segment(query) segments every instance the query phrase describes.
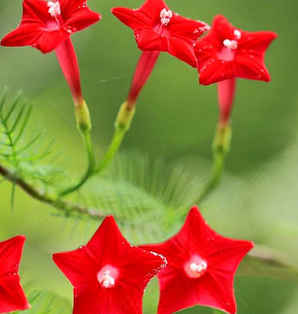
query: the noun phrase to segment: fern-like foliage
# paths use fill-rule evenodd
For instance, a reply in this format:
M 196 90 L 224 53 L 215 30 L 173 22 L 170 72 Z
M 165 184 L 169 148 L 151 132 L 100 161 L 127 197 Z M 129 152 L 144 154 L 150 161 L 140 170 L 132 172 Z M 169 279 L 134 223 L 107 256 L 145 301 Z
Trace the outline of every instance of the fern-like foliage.
M 44 190 L 51 187 L 58 182 L 61 171 L 53 167 L 43 163 L 44 159 L 50 156 L 51 152 L 51 145 L 47 144 L 44 148 L 42 133 L 33 134 L 30 137 L 27 131 L 27 127 L 30 122 L 30 119 L 32 111 L 32 106 L 27 104 L 24 100 L 20 92 L 14 99 L 10 100 L 8 90 L 4 89 L 0 98 L 0 163 L 8 168 L 20 177 L 40 185 Z

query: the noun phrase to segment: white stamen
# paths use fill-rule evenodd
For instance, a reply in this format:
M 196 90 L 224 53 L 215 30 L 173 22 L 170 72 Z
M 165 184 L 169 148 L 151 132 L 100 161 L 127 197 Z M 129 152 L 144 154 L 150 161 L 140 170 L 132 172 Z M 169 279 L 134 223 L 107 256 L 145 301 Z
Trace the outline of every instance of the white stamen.
M 242 33 L 241 35 L 241 31 L 240 31 L 236 29 L 235 31 L 234 29 L 234 34 L 235 36 L 238 40 L 241 39 Z
M 171 10 L 167 10 L 165 7 L 164 9 L 162 9 L 160 13 L 161 23 L 162 25 L 166 26 L 170 23 L 171 19 L 173 16 L 173 12 Z
M 107 270 L 98 276 L 98 280 L 101 285 L 105 288 L 110 288 L 114 286 L 115 284 L 115 280 L 111 275 L 109 270 Z
M 61 9 L 59 1 L 48 1 L 47 4 L 49 9 L 48 10 L 49 14 L 53 17 L 56 17 L 57 15 L 61 15 Z
M 184 265 L 184 269 L 186 274 L 189 278 L 195 278 L 193 279 L 199 278 L 204 275 L 207 271 L 208 265 L 206 260 L 197 255 L 196 257 L 196 255 L 192 257 L 189 262 L 188 262 Z
M 192 263 L 190 264 L 190 268 L 193 272 L 197 272 L 200 273 L 205 270 L 207 269 L 207 263 L 204 261 L 200 261 L 202 262 L 198 264 L 196 263 Z
M 116 279 L 118 278 L 119 272 L 116 268 L 110 265 L 106 265 L 99 271 L 97 275 L 97 279 L 100 285 L 104 288 L 112 288 L 114 287 L 116 283 Z
M 226 39 L 223 42 L 223 44 L 224 46 L 233 50 L 237 49 L 238 47 L 238 42 L 236 40 L 232 40 Z

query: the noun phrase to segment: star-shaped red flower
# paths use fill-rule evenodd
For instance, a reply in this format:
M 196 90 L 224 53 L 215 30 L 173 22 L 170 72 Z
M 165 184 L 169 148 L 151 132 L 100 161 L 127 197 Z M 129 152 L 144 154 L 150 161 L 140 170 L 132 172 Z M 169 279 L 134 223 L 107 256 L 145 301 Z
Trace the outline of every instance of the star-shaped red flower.
M 166 257 L 168 263 L 166 268 L 161 271 L 158 275 L 160 284 L 160 299 L 159 303 L 158 314 L 170 314 L 185 308 L 197 305 L 207 306 L 219 309 L 231 314 L 236 313 L 236 305 L 233 287 L 233 281 L 236 270 L 239 264 L 243 258 L 253 246 L 253 242 L 230 239 L 223 237 L 211 229 L 204 220 L 197 207 L 193 207 L 190 211 L 184 225 L 178 234 L 166 241 L 160 244 L 147 245 L 141 247 L 151 251 L 151 250 Z
M 142 299 L 145 287 L 149 281 L 164 265 L 164 258 L 156 254 L 130 245 L 122 235 L 113 217 L 109 216 L 104 221 L 87 245 L 76 250 L 64 253 L 57 253 L 52 256 L 57 265 L 70 281 L 74 287 L 74 314 L 105 314 L 109 313 L 118 314 L 142 314 Z
M 1 45 L 6 46 L 32 46 L 40 50 L 44 53 L 47 53 L 52 51 L 68 38 L 73 33 L 81 30 L 100 20 L 100 15 L 90 10 L 87 6 L 87 0 L 51 0 L 47 1 L 43 0 L 24 0 L 23 5 L 23 13 L 22 20 L 18 28 L 7 35 L 1 40 Z
M 208 30 L 209 26 L 203 22 L 189 19 L 181 16 L 170 10 L 163 0 L 146 0 L 146 1 L 141 8 L 135 10 L 121 7 L 112 9 L 112 13 L 121 21 L 132 29 L 133 29 L 138 46 L 143 51 L 160 51 L 167 52 L 195 67 L 198 64 L 194 52 L 194 45 L 197 39 L 201 36 L 204 31 Z
M 19 310 L 26 310 L 30 307 L 20 283 L 20 278 L 18 274 L 19 266 L 25 240 L 25 236 L 18 236 L 2 242 L 0 242 L 0 313 L 5 313 L 14 311 Z
M 238 77 L 248 79 L 266 81 L 270 81 L 270 75 L 264 63 L 264 57 L 266 50 L 270 44 L 277 36 L 274 32 L 265 31 L 257 32 L 250 32 L 244 31 L 231 25 L 227 19 L 223 16 L 216 16 L 214 20 L 212 28 L 206 36 L 198 41 L 195 48 L 196 55 L 198 58 L 198 67 L 200 74 L 200 83 L 206 85 L 225 80 Z

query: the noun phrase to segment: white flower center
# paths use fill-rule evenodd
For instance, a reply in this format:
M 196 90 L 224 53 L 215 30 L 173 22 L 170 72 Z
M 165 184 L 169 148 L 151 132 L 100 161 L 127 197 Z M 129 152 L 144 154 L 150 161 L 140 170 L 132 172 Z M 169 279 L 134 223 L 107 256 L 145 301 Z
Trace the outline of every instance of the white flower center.
M 171 10 L 167 10 L 165 7 L 164 9 L 162 9 L 160 13 L 161 23 L 162 25 L 167 26 L 170 22 L 173 16 L 173 12 Z
M 236 50 L 238 47 L 238 42 L 236 40 L 232 40 L 226 39 L 223 41 L 223 45 L 227 48 L 231 48 L 229 49 Z
M 185 264 L 184 269 L 188 277 L 193 278 L 198 278 L 205 274 L 207 270 L 208 266 L 207 262 L 199 256 L 194 256 L 190 261 Z
M 61 15 L 61 9 L 59 1 L 48 1 L 47 4 L 49 9 L 48 10 L 49 14 L 53 17 L 55 17 L 59 15 Z
M 115 286 L 116 280 L 118 276 L 119 272 L 118 271 L 115 267 L 108 265 L 106 265 L 99 271 L 97 275 L 97 279 L 100 285 L 104 288 L 112 288 Z
M 197 273 L 201 273 L 203 271 L 207 269 L 207 263 L 204 261 L 202 261 L 202 262 L 198 264 L 196 263 L 191 263 L 190 266 L 190 270 Z

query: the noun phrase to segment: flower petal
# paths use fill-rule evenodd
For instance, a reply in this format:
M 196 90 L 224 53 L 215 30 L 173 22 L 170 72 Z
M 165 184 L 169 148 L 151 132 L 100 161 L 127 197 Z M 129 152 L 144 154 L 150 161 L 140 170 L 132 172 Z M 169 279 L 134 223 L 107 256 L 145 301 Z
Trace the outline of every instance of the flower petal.
M 153 51 L 162 51 L 167 50 L 167 39 L 165 38 L 161 39 L 160 35 L 148 28 L 143 28 L 143 29 L 135 31 L 135 36 L 139 49 L 146 51 L 146 50 Z
M 130 246 L 130 245 L 121 233 L 113 217 L 111 216 L 106 217 L 101 225 L 88 243 L 87 247 L 93 254 L 96 258 L 98 260 L 103 264 L 109 261 L 113 258 L 113 259 L 117 260 L 119 255 L 122 255 Z
M 233 277 L 228 273 L 223 273 L 222 276 L 216 276 L 212 273 L 208 273 L 201 278 L 197 285 L 198 297 L 199 303 L 202 305 L 215 308 L 226 312 L 230 314 L 235 314 L 237 311 L 236 301 L 234 293 L 233 281 Z
M 53 259 L 56 264 L 69 280 L 73 285 L 75 287 L 82 287 L 86 286 L 91 283 L 96 283 L 97 275 L 98 268 L 95 267 L 94 259 L 92 255 L 86 247 L 82 247 L 78 249 L 73 251 L 72 251 L 53 254 Z M 83 271 L 87 269 L 89 271 Z
M 168 26 L 169 31 L 172 36 L 177 37 L 182 37 L 189 41 L 192 40 L 195 42 L 203 33 L 209 29 L 209 27 L 206 23 L 186 18 L 182 16 L 176 14 L 172 17 L 171 21 Z
M 0 313 L 12 312 L 12 311 L 29 309 L 30 307 L 23 290 L 20 284 L 20 280 L 19 275 L 15 274 L 0 280 Z
M 143 14 L 148 16 L 153 22 L 155 24 L 158 22 L 160 22 L 160 11 L 164 9 L 169 10 L 168 6 L 166 4 L 163 0 L 146 0 L 144 4 L 142 5 L 138 11 L 143 13 Z
M 111 289 L 94 288 L 84 289 L 79 288 L 74 290 L 74 307 L 73 314 L 88 314 L 93 313 L 104 314 L 108 313 L 119 314 L 141 314 L 143 291 L 135 289 L 129 291 L 121 287 Z
M 20 261 L 22 254 L 25 241 L 26 238 L 23 236 L 17 236 L 15 237 L 10 239 L 2 242 L 0 242 L 0 277 L 7 274 L 13 273 L 17 273 L 19 268 Z M 1 290 L 1 285 L 0 288 Z
M 254 246 L 253 242 L 249 241 L 241 240 L 237 240 L 221 237 L 223 238 L 218 237 L 215 241 L 214 246 L 218 249 L 211 250 L 208 256 L 208 264 L 212 271 L 219 272 L 234 274 L 239 265 L 242 260 L 253 247 Z
M 260 32 L 244 32 L 243 31 L 241 40 L 239 44 L 239 49 L 246 49 L 259 51 L 262 56 L 273 40 L 277 38 L 277 34 L 273 32 L 266 31 L 262 31 Z
M 196 305 L 197 303 L 199 291 L 198 292 L 196 281 L 194 280 L 189 280 L 182 272 L 178 273 L 176 269 L 172 268 L 167 268 L 159 274 L 159 282 L 161 290 L 160 293 L 160 299 L 158 307 L 158 314 L 171 314 L 182 309 Z
M 112 8 L 112 14 L 116 16 L 120 21 L 129 27 L 135 30 L 146 26 L 146 24 L 151 23 L 150 20 L 146 16 L 131 9 L 122 7 Z
M 23 12 L 22 23 L 27 23 L 27 22 L 31 23 L 35 21 L 37 22 L 41 22 L 45 23 L 50 20 L 53 20 L 48 11 L 48 9 L 47 2 L 43 0 L 24 0 L 23 5 Z
M 35 41 L 33 45 L 31 45 L 38 49 L 42 52 L 44 53 L 48 53 L 52 51 L 57 47 L 71 35 L 67 32 L 63 30 L 58 30 L 56 31 L 42 32 L 40 36 L 36 42 Z
M 197 67 L 197 59 L 194 52 L 194 48 L 191 42 L 187 41 L 186 39 L 182 39 L 177 37 L 171 37 L 169 41 L 169 43 L 168 52 L 179 59 L 185 62 L 194 67 Z
M 262 60 L 261 61 L 259 57 L 252 54 L 248 55 L 240 55 L 236 56 L 235 62 L 236 64 L 236 76 L 246 79 L 259 80 L 267 82 L 269 82 L 271 79 L 270 75 Z
M 5 36 L 1 41 L 1 45 L 4 46 L 14 47 L 18 46 L 32 46 L 38 39 L 41 36 L 42 32 L 39 25 L 35 23 L 30 23 L 32 24 L 26 24 L 19 27 Z
M 209 85 L 215 83 L 235 77 L 235 66 L 233 62 L 225 62 L 215 59 L 209 59 L 207 62 L 203 63 L 199 61 L 199 69 L 200 75 L 199 79 L 201 84 L 204 85 Z
M 67 28 L 72 31 L 79 31 L 86 28 L 91 25 L 97 22 L 101 19 L 101 15 L 96 13 L 92 11 L 88 8 L 82 8 L 78 10 L 77 10 L 70 15 L 68 19 L 65 22 L 63 26 Z
M 227 18 L 221 15 L 218 15 L 214 18 L 212 28 L 213 31 L 217 36 L 220 41 L 227 39 L 234 38 L 234 32 L 235 28 L 227 19 Z

